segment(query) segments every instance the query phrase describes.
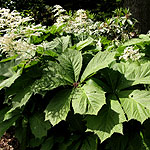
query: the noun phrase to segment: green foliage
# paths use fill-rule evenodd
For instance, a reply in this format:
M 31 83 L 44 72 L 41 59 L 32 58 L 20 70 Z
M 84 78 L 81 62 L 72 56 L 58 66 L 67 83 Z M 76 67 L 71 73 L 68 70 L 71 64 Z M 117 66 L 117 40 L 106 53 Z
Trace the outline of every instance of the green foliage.
M 19 38 L 11 39 L 12 42 L 28 43 L 30 51 L 23 49 L 20 54 L 20 50 L 14 43 L 10 53 L 9 48 L 7 54 L 3 51 L 6 47 L 4 43 L 1 53 L 2 53 L 0 64 L 0 94 L 1 98 L 0 121 L 0 136 L 2 136 L 6 130 L 12 126 L 15 126 L 15 135 L 19 141 L 21 150 L 31 149 L 52 150 L 97 150 L 101 149 L 108 150 L 112 149 L 133 150 L 137 150 L 138 146 L 142 150 L 148 150 L 150 146 L 149 143 L 149 130 L 150 106 L 150 68 L 150 63 L 148 49 L 150 45 L 150 41 L 149 34 L 140 36 L 134 39 L 123 42 L 123 40 L 118 38 L 119 44 L 114 43 L 112 34 L 109 40 L 103 35 L 96 37 L 88 35 L 79 40 L 81 36 L 74 33 L 63 32 L 64 26 L 53 26 L 46 28 L 39 26 L 37 32 L 36 25 L 32 26 L 34 31 L 25 33 L 20 35 L 19 30 L 22 34 L 26 29 L 26 25 L 19 24 L 19 27 L 14 26 L 14 30 L 18 29 L 18 33 L 14 32 Z M 5 39 L 8 34 L 13 33 L 8 29 L 0 39 Z M 116 13 L 120 13 L 119 9 Z M 41 31 L 43 33 L 36 34 Z M 33 51 L 32 55 L 29 54 Z

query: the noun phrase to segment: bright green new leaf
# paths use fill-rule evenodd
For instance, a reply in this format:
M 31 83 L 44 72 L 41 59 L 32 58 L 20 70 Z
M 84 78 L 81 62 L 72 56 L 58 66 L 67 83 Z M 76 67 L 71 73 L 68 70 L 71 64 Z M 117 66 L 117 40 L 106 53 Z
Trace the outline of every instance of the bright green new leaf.
M 108 66 L 114 59 L 115 52 L 114 54 L 114 52 L 110 52 L 106 51 L 102 52 L 101 51 L 97 53 L 91 60 L 88 64 L 83 73 L 81 77 L 81 82 L 82 82 L 90 75 L 96 72 L 101 69 L 108 67 Z
M 86 40 L 82 41 L 81 41 L 76 45 L 76 49 L 79 50 L 80 50 L 89 45 L 94 41 L 94 39 L 90 37 L 89 36 Z
M 61 52 L 65 52 L 65 49 L 66 51 L 70 44 L 70 36 L 62 36 L 61 38 L 57 38 L 58 42 L 59 40 L 59 45 L 56 47 L 57 51 L 63 53 Z
M 142 124 L 149 116 L 150 118 L 150 92 L 148 91 L 132 90 L 128 90 L 130 91 L 123 91 L 118 94 L 121 104 L 128 118 L 128 120 L 134 119 L 140 121 Z
M 63 89 L 65 90 L 62 90 L 58 92 L 57 91 L 57 95 L 55 95 L 49 103 L 45 111 L 45 120 L 49 120 L 53 126 L 54 125 L 55 125 L 59 123 L 60 121 L 65 120 L 70 109 L 70 103 L 72 95 L 72 90 L 67 89 Z
M 48 128 L 49 130 L 51 126 L 49 122 L 48 121 L 44 121 L 44 114 L 35 113 L 35 114 L 30 117 L 29 120 L 31 130 L 35 137 L 40 139 L 45 136 L 47 135 Z
M 97 83 L 90 79 L 91 80 L 88 80 L 84 86 L 80 88 L 76 88 L 75 91 L 74 95 L 73 96 L 72 105 L 75 113 L 84 114 L 98 115 L 97 114 L 98 112 L 101 108 L 106 102 L 105 101 L 105 93 L 102 89 Z
M 79 78 L 80 70 L 81 72 L 82 62 L 82 57 L 81 52 L 74 50 L 70 50 L 64 53 L 59 57 L 58 58 L 58 62 L 59 60 L 60 64 L 65 71 L 66 75 L 65 74 L 66 80 L 67 80 L 72 83 L 77 82 Z

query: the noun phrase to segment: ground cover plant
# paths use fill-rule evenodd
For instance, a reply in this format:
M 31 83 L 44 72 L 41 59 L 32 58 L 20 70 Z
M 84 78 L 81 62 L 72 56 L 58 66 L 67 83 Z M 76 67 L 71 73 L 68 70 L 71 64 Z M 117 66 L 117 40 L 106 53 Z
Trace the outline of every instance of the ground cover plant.
M 103 22 L 94 22 L 89 14 L 84 10 L 79 10 L 73 14 L 66 12 L 62 7 L 57 5 L 53 9 L 56 19 L 54 25 L 47 27 L 40 25 L 35 25 L 33 19 L 30 17 L 23 18 L 18 12 L 2 8 L 0 11 L 0 49 L 1 53 L 0 60 L 0 95 L 1 99 L 0 104 L 0 136 L 2 137 L 8 129 L 13 128 L 21 150 L 35 149 L 46 150 L 97 150 L 101 149 L 105 150 L 135 150 L 133 149 L 147 150 L 150 148 L 149 135 L 150 99 L 150 92 L 149 88 L 150 80 L 150 59 L 149 61 L 150 34 L 136 36 L 134 29 L 135 20 L 130 17 L 129 10 L 117 9 L 111 19 L 107 19 Z

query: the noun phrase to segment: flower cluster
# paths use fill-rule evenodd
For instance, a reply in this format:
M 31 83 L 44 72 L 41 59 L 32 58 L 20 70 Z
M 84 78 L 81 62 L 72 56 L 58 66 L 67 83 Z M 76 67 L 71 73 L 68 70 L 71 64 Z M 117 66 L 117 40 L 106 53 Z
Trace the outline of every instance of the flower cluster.
M 108 39 L 113 40 L 120 40 L 120 39 L 124 41 L 127 40 L 132 37 L 132 30 L 134 23 L 129 17 L 131 15 L 128 10 L 124 10 L 126 12 L 122 12 L 123 10 L 116 10 L 116 14 L 111 18 L 107 19 L 103 22 L 99 21 L 95 22 L 91 19 L 90 19 L 85 10 L 81 9 L 77 10 L 77 12 L 72 15 L 73 16 L 67 14 L 67 11 L 62 8 L 61 6 L 57 5 L 55 6 L 54 7 L 54 15 L 56 18 L 56 20 L 55 25 L 58 27 L 65 25 L 63 29 L 63 32 L 70 34 L 71 33 L 77 35 L 83 34 L 89 36 L 89 35 L 95 37 L 95 38 L 99 38 L 101 36 L 106 36 Z
M 4 8 L 0 9 L 0 34 L 1 32 L 0 41 L 0 49 L 1 53 L 5 53 L 7 57 L 8 56 L 12 56 L 16 54 L 25 59 L 31 57 L 35 51 L 37 46 L 31 43 L 30 42 L 30 38 L 33 36 L 40 36 L 44 32 L 46 27 L 39 24 L 40 25 L 29 24 L 28 22 L 32 20 L 34 20 L 30 17 L 23 17 L 16 11 L 15 10 L 11 12 L 9 9 L 5 9 Z
M 26 22 L 33 20 L 33 18 L 29 17 L 25 17 L 23 18 L 20 14 L 20 13 L 15 10 L 11 11 L 9 10 L 11 9 L 0 8 L 0 28 L 1 32 L 4 32 L 9 30 L 9 31 L 15 28 L 16 28 L 20 25 Z
M 128 47 L 127 46 L 124 50 L 124 51 L 123 55 L 118 58 L 121 59 L 125 59 L 123 60 L 128 61 L 130 59 L 133 61 L 139 60 L 141 56 L 139 52 L 139 49 L 134 49 L 134 47 L 132 46 Z
M 81 33 L 85 33 L 86 31 L 86 33 L 90 32 L 90 27 L 93 23 L 93 21 L 92 20 L 88 18 L 86 11 L 82 9 L 79 9 L 73 16 L 69 16 L 66 11 L 67 10 L 64 10 L 61 6 L 57 5 L 53 7 L 55 8 L 53 12 L 55 13 L 54 16 L 57 17 L 55 24 L 58 27 L 65 24 L 66 25 L 63 30 L 63 31 L 67 33 L 71 33 L 80 35 Z

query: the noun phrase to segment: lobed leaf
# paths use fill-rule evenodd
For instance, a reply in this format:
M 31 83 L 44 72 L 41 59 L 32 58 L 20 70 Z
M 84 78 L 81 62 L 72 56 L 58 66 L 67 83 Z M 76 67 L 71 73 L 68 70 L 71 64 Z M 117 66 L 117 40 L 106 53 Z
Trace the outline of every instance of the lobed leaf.
M 98 112 L 101 108 L 106 102 L 105 101 L 105 93 L 102 89 L 97 83 L 90 79 L 86 83 L 83 87 L 79 88 L 76 89 L 74 95 L 73 94 L 72 105 L 75 113 L 84 114 L 90 114 L 97 115 Z
M 134 119 L 140 121 L 142 123 L 148 118 L 150 117 L 150 92 L 148 91 L 141 90 L 143 91 L 137 90 L 129 90 L 127 91 L 123 91 L 118 94 L 121 104 L 128 118 L 128 120 Z

